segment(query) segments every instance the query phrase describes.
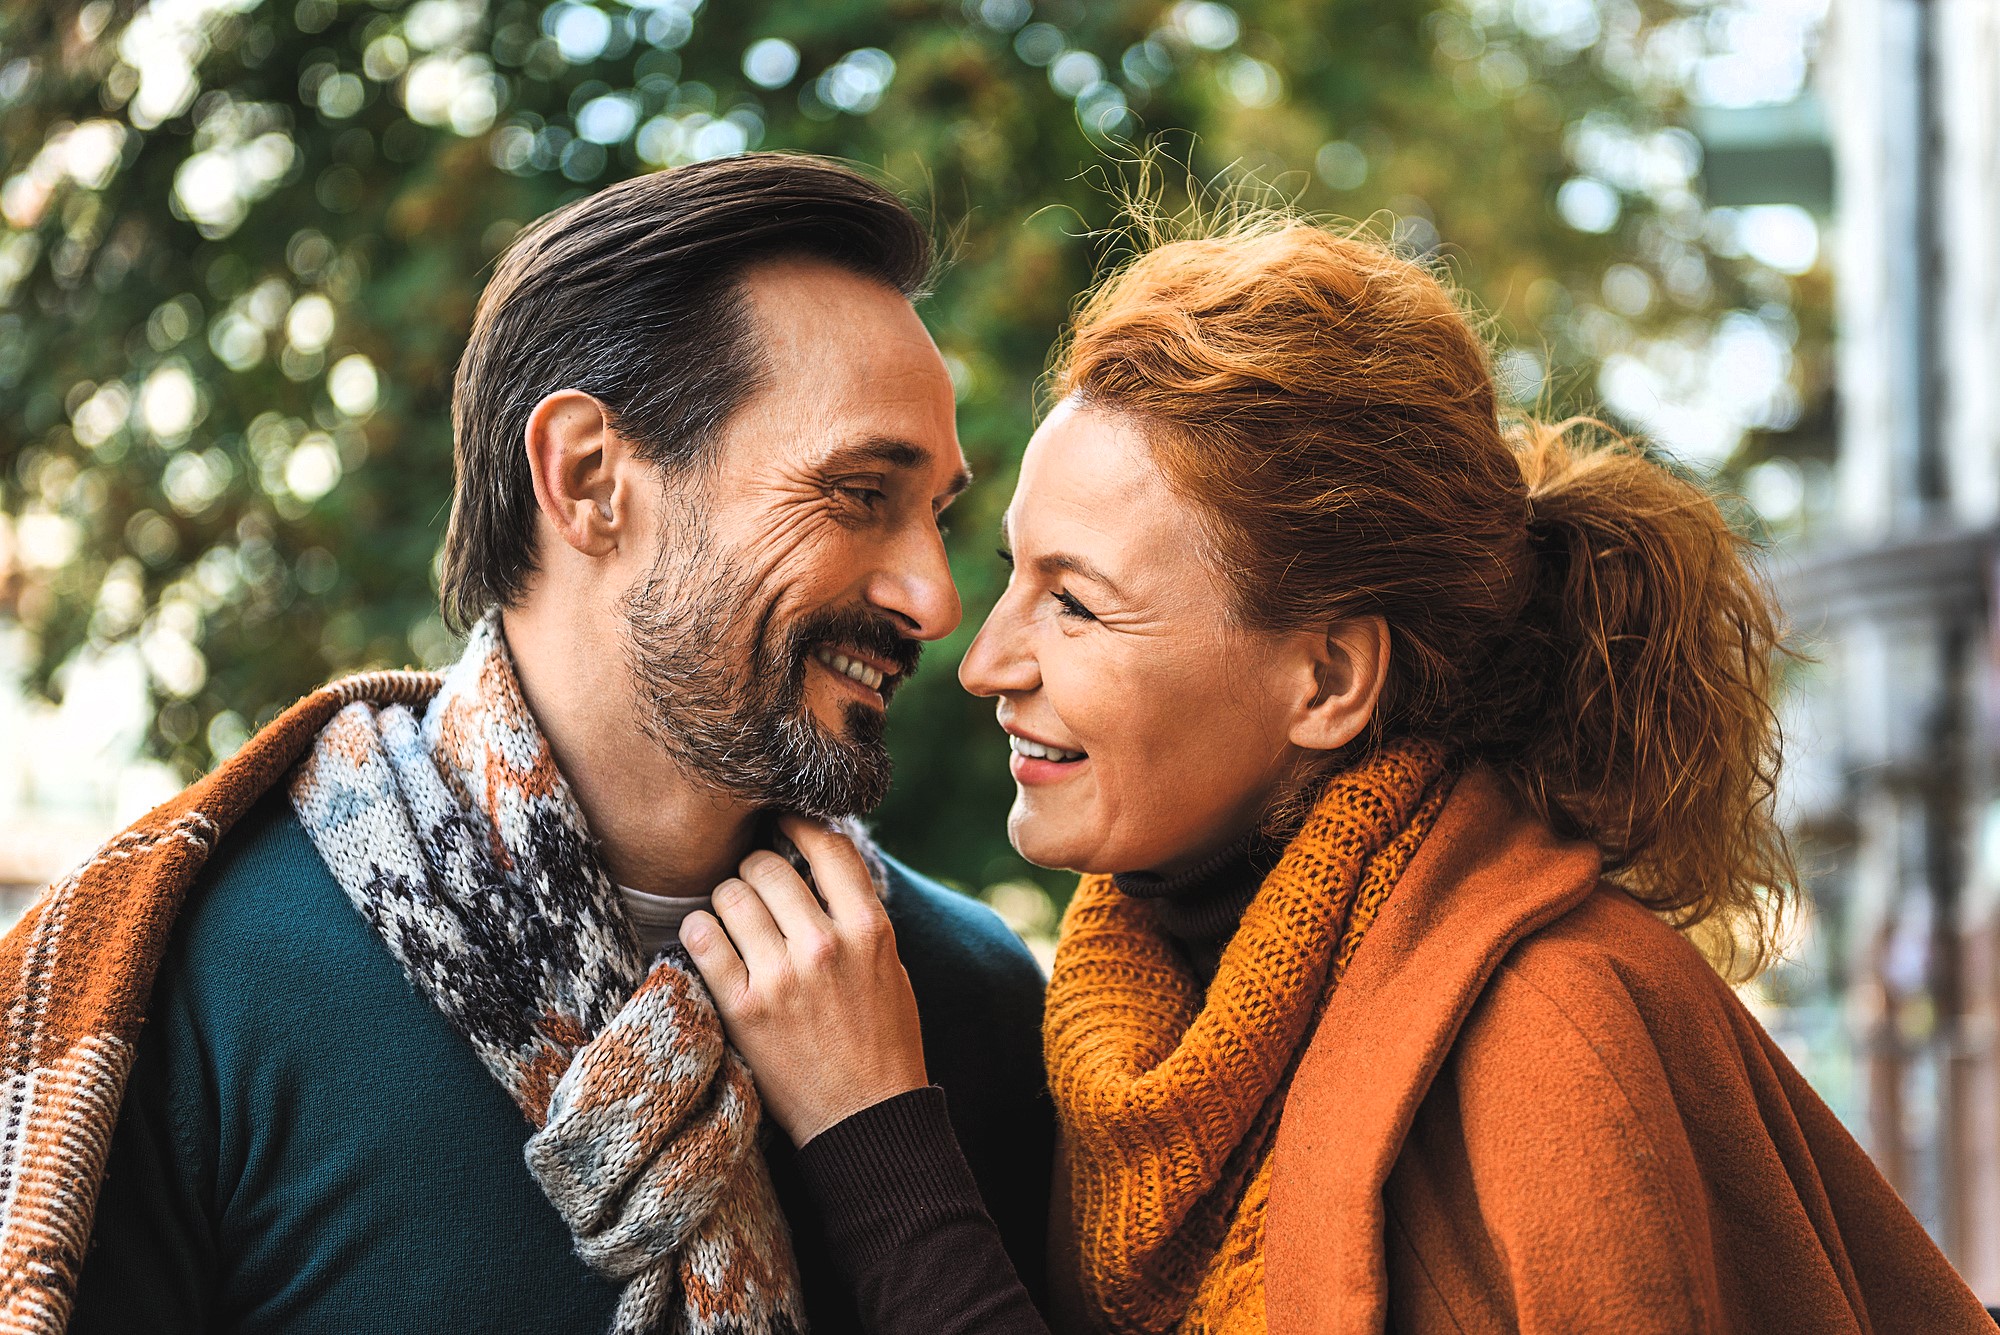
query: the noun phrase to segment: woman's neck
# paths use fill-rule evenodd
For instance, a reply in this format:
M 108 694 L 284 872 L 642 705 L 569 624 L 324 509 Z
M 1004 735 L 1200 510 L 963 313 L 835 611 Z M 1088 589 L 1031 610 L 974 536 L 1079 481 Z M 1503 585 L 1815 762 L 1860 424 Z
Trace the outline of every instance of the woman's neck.
M 1195 866 L 1168 876 L 1150 872 L 1118 873 L 1112 878 L 1120 893 L 1149 903 L 1162 930 L 1181 946 L 1204 984 L 1212 979 L 1221 954 L 1265 877 L 1282 856 L 1283 848 L 1255 830 Z

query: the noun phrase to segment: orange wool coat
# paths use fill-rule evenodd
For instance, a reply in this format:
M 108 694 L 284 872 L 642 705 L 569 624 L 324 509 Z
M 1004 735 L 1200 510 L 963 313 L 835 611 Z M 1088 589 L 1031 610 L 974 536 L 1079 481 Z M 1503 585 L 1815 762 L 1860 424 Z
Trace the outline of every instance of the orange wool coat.
M 1272 1335 L 1512 1330 L 1677 1335 L 1699 1332 L 1988 1332 L 1994 1323 L 1851 1137 L 1692 946 L 1600 876 L 1594 850 L 1557 841 L 1543 824 L 1517 811 L 1491 774 L 1465 776 L 1333 993 L 1292 1084 L 1276 1142 L 1266 1244 L 1268 1321 Z

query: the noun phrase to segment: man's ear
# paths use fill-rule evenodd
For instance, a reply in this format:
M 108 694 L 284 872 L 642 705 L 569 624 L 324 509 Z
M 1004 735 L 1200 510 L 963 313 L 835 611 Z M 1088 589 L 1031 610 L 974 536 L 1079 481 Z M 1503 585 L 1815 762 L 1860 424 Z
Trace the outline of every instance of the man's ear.
M 1363 616 L 1338 621 L 1323 634 L 1302 634 L 1300 643 L 1311 672 L 1312 689 L 1287 735 L 1292 743 L 1306 750 L 1327 751 L 1344 746 L 1362 734 L 1373 716 L 1388 674 L 1391 642 L 1388 626 L 1381 616 Z
M 525 442 L 538 509 L 564 542 L 582 554 L 599 558 L 615 551 L 620 535 L 630 528 L 630 491 L 620 485 L 629 446 L 613 428 L 609 414 L 598 399 L 568 388 L 544 397 L 532 410 L 525 428 Z

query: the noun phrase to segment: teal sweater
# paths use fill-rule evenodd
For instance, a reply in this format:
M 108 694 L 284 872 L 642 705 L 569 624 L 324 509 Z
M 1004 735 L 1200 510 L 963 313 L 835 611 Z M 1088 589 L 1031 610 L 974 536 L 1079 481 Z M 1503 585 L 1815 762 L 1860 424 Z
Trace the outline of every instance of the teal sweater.
M 528 1174 L 521 1154 L 530 1126 L 464 1042 L 414 989 L 333 880 L 279 791 L 267 796 L 227 839 L 192 890 L 161 969 L 118 1124 L 71 1332 L 224 1332 L 346 1335 L 439 1329 L 602 1335 L 617 1292 L 575 1258 L 565 1226 Z M 1041 978 L 1032 959 L 990 911 L 891 862 L 889 908 L 922 1015 L 927 1060 L 975 1178 L 1016 1266 L 1035 1290 L 1043 1252 L 1053 1128 L 1040 1059 Z M 772 1144 L 769 1158 L 793 1230 L 814 1335 L 861 1328 L 789 1149 Z

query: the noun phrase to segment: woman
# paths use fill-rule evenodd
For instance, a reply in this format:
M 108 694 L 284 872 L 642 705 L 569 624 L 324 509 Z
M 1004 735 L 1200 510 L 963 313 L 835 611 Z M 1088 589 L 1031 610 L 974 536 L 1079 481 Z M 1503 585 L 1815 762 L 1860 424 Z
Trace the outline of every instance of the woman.
M 1722 515 L 1701 491 L 1629 448 L 1580 428 L 1502 423 L 1481 342 L 1434 276 L 1366 240 L 1276 218 L 1148 250 L 1085 303 L 1055 370 L 1060 401 L 1028 446 L 1004 535 L 1013 577 L 960 669 L 967 689 L 996 698 L 1018 788 L 1009 834 L 1028 859 L 1085 873 L 1063 924 L 1044 1025 L 1050 1080 L 1068 1147 L 1058 1273 L 1069 1275 L 1066 1324 L 1117 1331 L 1991 1330 L 1983 1310 L 1859 1149 L 1710 966 L 1745 974 L 1761 964 L 1795 881 L 1770 803 L 1779 747 L 1769 700 L 1773 610 Z M 805 1150 L 838 1144 L 842 1170 L 817 1182 L 831 1229 L 875 1228 L 882 1243 L 852 1277 L 878 1330 L 1041 1330 L 981 1223 L 917 1052 L 914 1013 L 865 879 L 829 837 L 797 826 L 827 907 L 790 873 L 729 883 L 683 933 L 778 1122 Z

